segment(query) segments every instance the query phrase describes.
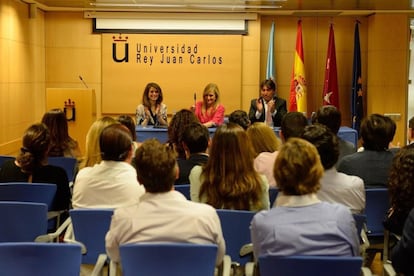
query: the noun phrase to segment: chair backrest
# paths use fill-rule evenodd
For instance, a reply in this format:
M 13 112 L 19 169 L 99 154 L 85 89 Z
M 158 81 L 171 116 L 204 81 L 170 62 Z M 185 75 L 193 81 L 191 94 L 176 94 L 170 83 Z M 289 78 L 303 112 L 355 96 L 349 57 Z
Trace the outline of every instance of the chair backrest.
M 242 257 L 240 255 L 240 250 L 242 246 L 246 244 L 251 243 L 250 228 L 250 223 L 252 219 L 256 212 L 251 211 L 231 210 L 221 209 L 217 209 L 217 213 L 220 219 L 223 234 L 226 244 L 226 254 L 231 257 L 232 262 L 236 262 L 243 265 L 247 262 L 252 261 L 252 254 Z
M 69 182 L 73 182 L 74 180 L 74 176 L 77 164 L 77 160 L 76 158 L 68 157 L 48 157 L 48 164 L 63 168 L 66 172 Z
M 217 245 L 209 244 L 173 243 L 141 243 L 137 244 L 125 244 L 120 246 L 120 252 L 123 276 L 136 275 L 166 275 L 173 276 L 190 275 L 209 276 L 214 275 L 217 251 Z
M 269 194 L 270 208 L 272 208 L 277 197 L 278 193 L 279 190 L 277 188 L 271 187 L 273 188 L 269 188 Z
M 57 243 L 40 243 L 24 242 L 22 243 L 0 243 L 0 271 L 2 275 L 13 275 L 17 276 L 30 275 L 50 275 L 69 276 L 80 275 L 81 257 L 81 249 L 80 245 Z
M 365 212 L 366 216 L 367 234 L 368 237 L 380 237 L 384 235 L 384 230 L 383 221 L 386 213 L 389 208 L 388 188 L 366 188 L 366 205 Z
M 189 200 L 191 200 L 190 191 L 190 184 L 179 184 L 181 185 L 176 185 L 175 184 L 174 189 L 177 191 L 181 193 Z
M 300 276 L 306 275 L 307 276 L 329 276 L 333 275 L 338 276 L 359 276 L 361 272 L 362 262 L 362 257 L 324 256 L 275 256 L 267 255 L 258 257 L 260 276 L 275 276 L 279 275 Z
M 4 165 L 2 164 L 9 160 L 14 160 L 15 158 L 15 157 L 7 155 L 0 155 L 0 168 L 1 170 L 1 166 Z
M 69 211 L 75 239 L 85 245 L 87 252 L 82 257 L 82 264 L 95 264 L 99 254 L 106 254 L 105 243 L 105 236 L 109 229 L 113 212 L 113 209 L 73 209 Z
M 0 183 L 0 201 L 11 201 L 32 202 L 43 203 L 47 205 L 49 210 L 51 208 L 55 195 L 57 188 L 56 184 L 40 183 L 16 182 L 9 182 L 5 183 Z
M 5 201 L 0 201 L 0 242 L 33 242 L 37 236 L 43 235 L 47 233 L 47 205 L 40 203 L 6 201 Z M 1 271 L 1 265 L 0 267 L 0 273 Z

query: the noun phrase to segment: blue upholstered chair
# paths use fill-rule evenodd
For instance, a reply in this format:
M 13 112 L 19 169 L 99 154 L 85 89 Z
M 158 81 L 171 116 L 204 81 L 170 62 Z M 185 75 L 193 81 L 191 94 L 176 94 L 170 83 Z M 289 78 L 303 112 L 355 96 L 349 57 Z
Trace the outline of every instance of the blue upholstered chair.
M 0 242 L 34 242 L 37 237 L 41 235 L 45 235 L 47 232 L 47 205 L 42 203 L 6 201 L 0 201 Z
M 74 209 L 69 211 L 70 217 L 72 224 L 75 240 L 65 239 L 65 242 L 79 244 L 82 248 L 82 264 L 92 264 L 96 265 L 92 274 L 95 275 L 100 271 L 102 271 L 103 266 L 108 263 L 109 260 L 106 254 L 105 241 L 105 236 L 109 229 L 113 212 L 113 209 Z
M 63 168 L 66 172 L 69 182 L 73 182 L 74 181 L 74 177 L 77 166 L 77 160 L 76 158 L 68 157 L 48 157 L 48 164 Z
M 327 256 L 275 256 L 267 255 L 265 256 L 259 256 L 258 260 L 260 276 L 276 276 L 280 275 L 287 276 L 285 275 L 294 276 L 329 276 L 333 275 L 338 276 L 361 276 L 361 270 L 363 275 L 370 275 L 370 270 L 366 268 L 362 269 L 362 257 L 349 257 Z
M 81 247 L 78 245 L 59 243 L 45 243 L 23 242 L 17 242 L 15 243 L 0 243 L 0 274 L 3 275 L 24 276 L 29 275 L 48 275 L 71 276 L 80 275 L 81 255 Z
M 181 193 L 189 200 L 191 200 L 190 191 L 190 184 L 182 184 L 180 185 L 176 185 L 175 184 L 174 189 L 177 191 Z
M 120 246 L 120 251 L 122 270 L 124 276 L 141 275 L 161 275 L 178 276 L 187 275 L 210 276 L 214 275 L 217 251 L 217 245 L 210 244 L 206 245 L 186 243 L 140 243 L 138 244 L 126 244 Z

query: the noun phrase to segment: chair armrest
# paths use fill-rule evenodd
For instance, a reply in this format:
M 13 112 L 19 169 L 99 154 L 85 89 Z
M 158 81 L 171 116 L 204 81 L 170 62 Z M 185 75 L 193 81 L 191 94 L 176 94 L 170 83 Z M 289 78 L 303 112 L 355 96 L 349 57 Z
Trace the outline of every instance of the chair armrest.
M 386 276 L 395 276 L 397 275 L 391 263 L 388 262 L 383 264 L 383 275 Z
M 71 223 L 71 219 L 69 218 L 67 218 L 59 227 L 55 232 L 42 235 L 38 236 L 35 240 L 35 242 L 51 242 L 59 237 L 67 228 Z
M 91 276 L 98 276 L 102 275 L 103 269 L 103 268 L 105 264 L 108 259 L 107 255 L 105 254 L 99 254 L 99 255 L 93 270 L 91 274 Z
M 245 265 L 245 276 L 254 276 L 255 268 L 256 264 L 253 262 L 247 262 Z
M 231 274 L 231 257 L 228 255 L 224 255 L 222 263 L 218 266 L 216 267 L 217 275 L 220 276 L 230 276 Z
M 364 276 L 372 276 L 372 274 L 371 270 L 367 267 L 362 267 L 361 270 L 361 275 Z
M 109 266 L 109 276 L 115 276 L 117 275 L 117 271 L 119 264 L 112 260 L 111 259 Z
M 87 253 L 87 249 L 85 245 L 81 242 L 71 239 L 65 239 L 64 241 L 65 243 L 76 244 L 81 246 L 81 252 L 83 255 Z
M 239 252 L 240 256 L 242 257 L 253 253 L 253 244 L 251 243 L 247 244 L 246 244 L 242 246 Z

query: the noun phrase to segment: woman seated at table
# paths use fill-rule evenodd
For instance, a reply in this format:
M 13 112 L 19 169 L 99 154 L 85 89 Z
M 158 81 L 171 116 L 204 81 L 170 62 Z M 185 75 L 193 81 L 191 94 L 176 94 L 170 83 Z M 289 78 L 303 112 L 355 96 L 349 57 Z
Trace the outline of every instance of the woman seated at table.
M 223 105 L 219 103 L 219 90 L 217 85 L 213 83 L 209 83 L 205 88 L 203 94 L 203 101 L 198 101 L 192 108 L 196 116 L 200 122 L 207 127 L 215 127 L 223 124 L 224 120 L 224 115 L 225 109 Z
M 143 93 L 142 100 L 142 104 L 138 105 L 136 112 L 136 121 L 138 125 L 147 126 L 147 125 L 162 126 L 168 126 L 167 117 L 167 107 L 163 102 L 163 96 L 161 88 L 158 84 L 154 83 L 148 83 L 145 88 Z
M 274 168 L 274 175 L 279 188 L 279 193 L 274 207 L 268 211 L 262 211 L 255 215 L 251 223 L 251 235 L 255 257 L 268 254 L 284 256 L 293 255 L 359 256 L 359 240 L 353 217 L 348 207 L 335 203 L 322 202 L 317 198 L 316 193 L 320 187 L 320 180 L 323 174 L 323 169 L 317 149 L 310 143 L 300 138 L 290 138 L 280 149 Z

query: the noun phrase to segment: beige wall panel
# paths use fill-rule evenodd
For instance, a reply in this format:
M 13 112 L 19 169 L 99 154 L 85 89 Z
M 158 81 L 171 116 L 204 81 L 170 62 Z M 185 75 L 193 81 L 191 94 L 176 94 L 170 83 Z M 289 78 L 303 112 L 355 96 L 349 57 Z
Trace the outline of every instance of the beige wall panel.
M 100 49 L 90 48 L 47 48 L 46 57 L 46 82 L 65 82 L 83 85 L 79 77 L 80 74 L 88 84 L 100 82 L 101 74 L 101 53 Z
M 388 113 L 401 113 L 401 120 L 397 121 L 397 129 L 393 143 L 404 145 L 406 140 L 406 127 L 407 117 L 406 113 L 408 84 L 408 65 L 409 57 L 408 53 L 409 41 L 409 23 L 407 15 L 374 15 L 369 17 L 368 52 L 368 66 L 369 70 L 368 77 L 366 104 L 367 108 L 367 114 L 377 113 L 381 114 Z
M 9 80 L 12 82 L 34 82 L 33 74 L 35 70 L 33 61 L 35 52 L 34 54 L 31 50 L 33 46 L 29 44 L 13 41 L 9 41 L 10 49 L 10 57 L 11 57 L 9 65 Z
M 9 78 L 9 72 L 10 54 L 9 45 L 7 40 L 3 38 L 0 38 L 0 59 L 2 63 L 2 66 L 0 66 L 0 83 L 4 83 L 8 82 Z
M 46 43 L 48 47 L 67 48 L 65 47 L 76 48 L 90 48 L 101 49 L 101 34 L 92 34 L 92 19 L 85 19 L 82 12 L 48 12 L 46 16 L 47 23 L 46 26 Z

